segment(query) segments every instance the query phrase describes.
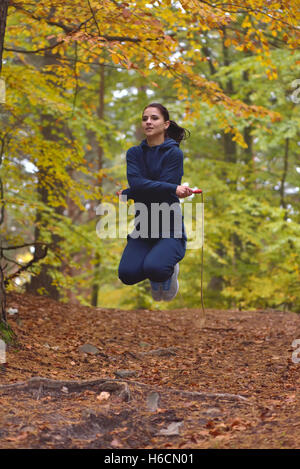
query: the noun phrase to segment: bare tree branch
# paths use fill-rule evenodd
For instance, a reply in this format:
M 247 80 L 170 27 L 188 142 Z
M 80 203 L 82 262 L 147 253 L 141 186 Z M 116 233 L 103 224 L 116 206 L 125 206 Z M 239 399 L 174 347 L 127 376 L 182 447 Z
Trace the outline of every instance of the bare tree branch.
M 30 247 L 43 246 L 47 245 L 49 248 L 51 245 L 51 244 L 43 242 L 34 242 L 30 243 L 25 243 L 21 245 L 13 246 L 9 246 L 3 247 L 2 245 L 0 249 L 4 251 L 5 250 L 14 250 L 26 247 Z
M 200 3 L 204 3 L 212 8 L 220 9 L 222 11 L 229 13 L 247 13 L 251 12 L 255 13 L 259 13 L 264 16 L 266 16 L 275 21 L 279 22 L 288 26 L 296 31 L 300 31 L 300 26 L 294 26 L 290 23 L 282 19 L 282 17 L 275 17 L 270 14 L 270 9 L 266 8 L 262 10 L 257 8 L 252 8 L 242 4 L 242 10 L 240 4 L 228 3 L 216 3 L 215 1 L 211 2 L 203 0 L 199 0 Z M 233 12 L 230 7 L 235 8 Z
M 51 244 L 41 243 L 37 243 L 25 244 L 20 246 L 0 247 L 0 257 L 15 263 L 21 267 L 17 271 L 10 275 L 5 278 L 4 275 L 4 269 L 1 269 L 3 279 L 2 281 L 5 288 L 11 280 L 30 268 L 34 264 L 46 257 L 48 249 Z M 34 257 L 27 263 L 23 265 L 9 259 L 4 256 L 2 251 L 7 250 L 15 250 L 22 247 L 31 246 L 35 246 L 37 245 L 41 245 L 45 248 L 38 255 L 35 250 Z
M 99 36 L 101 36 L 101 32 L 97 21 L 95 15 L 94 11 L 91 5 L 89 0 L 87 0 L 89 7 L 90 10 L 92 14 L 92 16 L 96 25 L 98 32 Z

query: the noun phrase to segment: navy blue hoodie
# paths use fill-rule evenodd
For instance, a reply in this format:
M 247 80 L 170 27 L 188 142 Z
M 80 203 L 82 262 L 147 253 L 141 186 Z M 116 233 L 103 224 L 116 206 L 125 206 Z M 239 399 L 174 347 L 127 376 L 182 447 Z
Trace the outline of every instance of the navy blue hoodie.
M 176 187 L 181 184 L 181 179 L 183 175 L 183 154 L 179 147 L 179 143 L 168 137 L 162 144 L 155 146 L 149 146 L 146 140 L 143 140 L 140 145 L 132 147 L 128 150 L 126 155 L 127 167 L 127 176 L 129 187 L 122 191 L 122 195 L 126 195 L 128 199 L 132 199 L 136 202 L 143 202 L 149 209 L 149 238 L 151 229 L 151 203 L 166 203 L 175 207 L 181 212 L 179 199 L 176 194 Z M 181 215 L 182 223 L 180 233 L 174 229 L 174 214 L 171 209 L 170 214 L 170 237 L 184 237 L 186 240 L 183 224 L 183 218 Z M 160 220 L 158 237 L 162 237 L 162 228 Z M 140 226 L 136 224 L 136 229 Z

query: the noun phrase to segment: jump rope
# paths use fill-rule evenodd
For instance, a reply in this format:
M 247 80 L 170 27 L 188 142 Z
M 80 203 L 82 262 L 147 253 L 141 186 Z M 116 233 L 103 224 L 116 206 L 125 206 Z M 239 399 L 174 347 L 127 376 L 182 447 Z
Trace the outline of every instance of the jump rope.
M 201 194 L 202 212 L 202 222 L 201 226 L 202 230 L 202 234 L 201 253 L 201 258 L 200 279 L 201 298 L 201 302 L 203 316 L 202 320 L 203 324 L 201 325 L 204 325 L 205 319 L 205 311 L 203 297 L 203 273 L 204 253 L 204 204 L 203 191 L 200 189 L 194 189 L 193 192 L 195 194 Z

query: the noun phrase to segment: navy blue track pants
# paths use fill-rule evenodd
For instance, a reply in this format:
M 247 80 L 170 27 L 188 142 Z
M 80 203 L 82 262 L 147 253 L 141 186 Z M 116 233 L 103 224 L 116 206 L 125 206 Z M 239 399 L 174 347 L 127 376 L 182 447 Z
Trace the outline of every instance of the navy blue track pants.
M 179 238 L 160 238 L 156 239 L 144 238 L 131 238 L 128 234 L 127 239 L 127 244 L 123 252 L 118 271 L 119 277 L 124 284 L 131 285 L 142 281 L 148 278 L 152 281 L 159 282 L 163 282 L 170 278 L 173 273 L 175 265 L 182 260 L 185 254 L 187 241 L 185 237 Z

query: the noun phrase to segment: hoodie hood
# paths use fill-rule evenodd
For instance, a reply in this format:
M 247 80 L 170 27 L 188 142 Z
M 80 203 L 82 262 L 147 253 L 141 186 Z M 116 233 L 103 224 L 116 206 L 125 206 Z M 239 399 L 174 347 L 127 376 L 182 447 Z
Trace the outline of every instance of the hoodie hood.
M 182 170 L 181 165 L 182 167 L 181 156 L 182 152 L 179 148 L 179 143 L 171 138 L 166 138 L 164 142 L 158 145 L 153 146 L 149 146 L 146 139 L 142 141 L 140 145 L 136 147 L 139 154 L 139 163 L 144 177 L 153 181 L 160 181 L 161 174 L 163 173 L 164 169 L 170 163 L 166 163 L 169 159 L 172 153 L 172 160 L 177 157 L 178 161 L 178 182 L 174 180 L 173 183 L 178 185 L 180 182 Z M 180 152 L 180 156 L 173 156 L 175 155 L 179 155 Z
M 179 147 L 179 143 L 177 142 L 173 139 L 168 137 L 165 140 L 162 144 L 154 146 L 149 146 L 146 139 L 143 140 L 140 145 L 142 148 L 153 149 L 164 149 L 162 150 L 168 149 L 174 146 L 175 146 Z

